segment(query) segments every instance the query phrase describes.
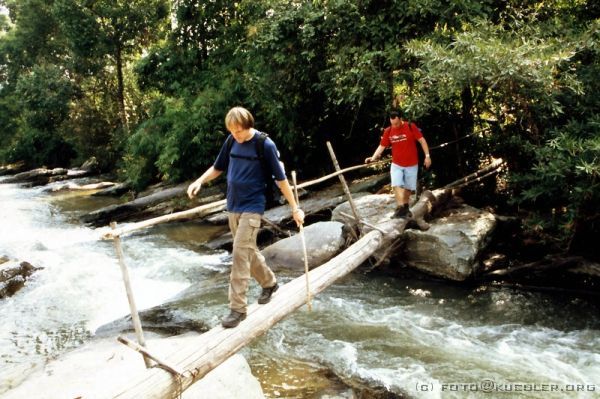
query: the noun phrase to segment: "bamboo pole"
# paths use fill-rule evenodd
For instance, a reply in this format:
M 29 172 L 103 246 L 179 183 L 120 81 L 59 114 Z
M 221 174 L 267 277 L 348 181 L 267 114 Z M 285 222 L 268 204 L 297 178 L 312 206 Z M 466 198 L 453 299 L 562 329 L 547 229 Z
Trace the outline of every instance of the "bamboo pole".
M 121 343 L 141 354 L 144 358 L 148 358 L 155 362 L 159 367 L 164 369 L 172 374 L 177 377 L 182 377 L 183 373 L 175 368 L 176 367 L 171 366 L 164 361 L 149 353 L 146 348 L 139 345 L 123 336 L 120 336 L 116 339 Z
M 491 164 L 486 167 L 479 170 L 460 179 L 458 179 L 450 183 L 443 187 L 444 189 L 453 188 L 471 183 L 475 179 L 482 175 L 487 174 L 491 171 L 496 172 L 505 162 L 501 159 L 495 159 Z
M 125 399 L 157 399 L 176 398 L 189 387 L 257 337 L 263 334 L 276 323 L 305 304 L 305 282 L 303 276 L 299 276 L 279 289 L 268 304 L 262 305 L 253 304 L 248 307 L 248 317 L 235 328 L 225 329 L 219 325 L 198 337 L 193 346 L 172 354 L 167 360 L 183 371 L 183 375 L 177 382 L 168 374 L 156 369 L 150 369 L 130 381 L 127 386 L 118 387 L 115 391 L 106 393 L 98 397 Z M 364 262 L 381 243 L 381 233 L 375 230 L 370 232 L 339 255 L 325 264 L 308 272 L 313 295 L 317 294 Z
M 222 211 L 226 208 L 226 200 L 221 200 L 183 211 L 177 212 L 167 215 L 162 216 L 131 224 L 114 231 L 107 231 L 103 229 L 100 239 L 111 239 L 116 235 L 121 236 L 139 230 L 159 224 L 181 220 L 185 220 L 204 216 Z M 389 158 L 374 163 L 357 165 L 352 167 L 349 167 L 314 180 L 304 182 L 298 185 L 298 189 L 308 187 L 320 183 L 337 176 L 343 173 L 359 169 L 389 162 Z
M 247 318 L 234 329 L 225 329 L 219 325 L 198 337 L 192 348 L 188 347 L 171 354 L 167 360 L 184 373 L 178 382 L 160 370 L 152 369 L 144 371 L 142 375 L 136 376 L 125 386 L 118 387 L 115 391 L 100 396 L 105 398 L 136 399 L 140 398 L 151 399 L 175 398 L 189 387 L 257 337 L 261 335 L 279 321 L 297 309 L 304 305 L 306 288 L 304 278 L 300 276 L 280 287 L 268 304 L 261 305 L 253 304 L 248 307 Z M 320 266 L 309 271 L 308 275 L 313 295 L 316 295 L 363 263 L 377 250 L 389 247 L 402 233 L 407 223 L 407 219 L 396 219 L 385 222 L 389 234 L 385 234 L 373 229 L 337 256 Z M 452 190 L 425 191 L 411 210 L 418 217 L 422 217 L 432 207 L 434 202 L 443 201 L 446 196 L 451 195 Z
M 372 224 L 365 221 L 359 220 L 357 222 L 362 224 L 372 229 L 377 230 L 384 234 L 388 233 L 384 230 Z M 340 212 L 341 216 L 351 219 L 355 221 L 356 221 L 355 217 L 344 212 Z
M 320 178 L 305 182 L 298 185 L 299 189 L 308 187 L 323 182 L 327 180 L 335 177 L 347 172 L 364 168 L 369 168 L 378 165 L 382 165 L 390 162 L 390 157 L 376 162 L 372 162 L 368 164 L 363 164 L 357 165 L 350 167 L 345 168 L 330 174 L 324 176 Z
M 358 224 L 359 231 L 362 231 L 362 227 L 360 223 L 361 221 L 359 214 L 354 202 L 348 186 L 344 177 L 343 174 L 339 174 L 339 179 L 342 185 L 344 191 L 348 199 L 355 220 Z M 327 140 L 326 144 L 330 154 L 333 163 L 336 170 L 336 172 L 340 172 L 341 168 L 340 167 L 333 149 L 331 143 Z M 351 231 L 355 234 L 353 228 Z M 356 236 L 355 239 L 359 239 Z
M 291 233 L 288 231 L 286 231 L 284 230 L 275 223 L 272 222 L 268 219 L 263 216 L 261 219 L 265 224 L 270 226 L 270 227 L 278 232 L 283 235 L 288 236 L 286 237 L 291 237 Z
M 101 239 L 110 239 L 116 236 L 121 236 L 128 233 L 162 223 L 169 222 L 203 216 L 224 210 L 226 206 L 226 200 L 221 200 L 215 202 L 203 205 L 195 208 L 158 217 L 135 223 L 119 229 L 114 229 L 113 231 L 103 232 Z
M 302 245 L 304 261 L 304 265 L 306 280 L 306 301 L 308 312 L 312 310 L 310 290 L 310 283 L 308 275 L 309 272 L 307 254 L 307 250 L 304 231 L 303 224 L 300 224 L 299 227 Z M 297 188 L 296 171 L 291 172 L 293 182 L 294 192 L 296 203 L 298 207 L 300 206 L 298 192 Z
M 136 337 L 140 346 L 145 347 L 146 343 L 143 334 L 141 323 L 135 302 L 132 289 L 128 270 L 124 260 L 124 256 L 121 243 L 120 236 L 117 235 L 113 237 L 113 241 L 118 258 L 118 260 L 122 274 L 123 279 L 129 304 Z M 144 361 L 146 368 L 150 368 L 152 365 L 151 360 L 144 355 Z M 116 222 L 111 222 L 110 226 L 114 231 L 116 228 Z

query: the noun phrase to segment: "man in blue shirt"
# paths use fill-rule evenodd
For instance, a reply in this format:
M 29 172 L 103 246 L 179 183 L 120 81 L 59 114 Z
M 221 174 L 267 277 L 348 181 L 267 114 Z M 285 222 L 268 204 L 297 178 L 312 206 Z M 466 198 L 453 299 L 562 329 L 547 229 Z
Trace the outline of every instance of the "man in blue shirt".
M 230 148 L 225 141 L 214 164 L 199 178 L 188 187 L 187 194 L 191 199 L 197 194 L 203 184 L 217 177 L 227 170 L 227 209 L 229 213 L 229 226 L 234 238 L 232 258 L 233 262 L 230 276 L 229 295 L 230 314 L 221 320 L 224 328 L 235 327 L 246 318 L 247 306 L 246 294 L 250 277 L 254 277 L 263 289 L 258 301 L 259 305 L 268 303 L 278 286 L 274 273 L 265 263 L 265 259 L 258 249 L 256 241 L 266 203 L 265 188 L 267 180 L 274 177 L 277 185 L 292 208 L 292 215 L 298 226 L 304 223 L 304 213 L 297 205 L 281 164 L 277 155 L 277 149 L 273 141 L 267 137 L 264 143 L 264 156 L 272 175 L 266 176 L 258 154 L 256 142 L 260 133 L 254 129 L 254 118 L 249 111 L 241 107 L 234 107 L 225 116 L 225 126 L 233 137 L 234 141 Z

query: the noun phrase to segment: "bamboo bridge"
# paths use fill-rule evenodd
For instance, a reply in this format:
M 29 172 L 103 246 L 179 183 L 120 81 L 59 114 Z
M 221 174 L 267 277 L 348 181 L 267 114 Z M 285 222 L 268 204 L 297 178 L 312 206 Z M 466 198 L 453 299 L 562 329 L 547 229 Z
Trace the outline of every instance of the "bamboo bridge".
M 235 328 L 225 329 L 220 325 L 199 336 L 193 347 L 189 347 L 174 353 L 164 360 L 156 359 L 143 345 L 143 337 L 132 295 L 129 300 L 132 305 L 132 316 L 138 335 L 139 346 L 120 338 L 120 341 L 133 347 L 143 355 L 148 368 L 154 361 L 155 367 L 149 367 L 141 377 L 132 380 L 125 386 L 121 386 L 102 397 L 113 398 L 150 399 L 177 398 L 189 387 L 257 337 L 263 334 L 275 324 L 304 305 L 309 304 L 310 299 L 356 268 L 377 252 L 384 252 L 383 256 L 390 256 L 385 249 L 393 248 L 394 242 L 400 238 L 408 223 L 408 219 L 392 219 L 376 226 L 363 223 L 361 229 L 362 236 L 344 251 L 322 265 L 281 286 L 267 305 L 252 304 L 248 308 L 247 318 Z M 443 202 L 453 195 L 455 189 L 498 172 L 503 164 L 501 160 L 497 160 L 487 167 L 437 190 L 423 192 L 418 200 L 411 208 L 413 219 L 420 220 L 431 211 L 433 207 Z M 120 236 L 132 231 L 168 221 L 201 216 L 224 209 L 224 200 L 193 209 L 133 224 L 123 229 L 114 229 L 103 234 L 104 239 L 114 239 L 118 254 L 120 254 Z M 297 186 L 305 187 L 365 165 L 339 170 L 336 163 L 337 172 L 320 179 Z M 125 271 L 124 276 L 127 285 L 126 267 L 122 264 Z M 307 287 L 311 288 L 307 300 Z M 356 212 L 354 218 L 361 222 Z M 128 297 L 131 293 L 128 288 Z

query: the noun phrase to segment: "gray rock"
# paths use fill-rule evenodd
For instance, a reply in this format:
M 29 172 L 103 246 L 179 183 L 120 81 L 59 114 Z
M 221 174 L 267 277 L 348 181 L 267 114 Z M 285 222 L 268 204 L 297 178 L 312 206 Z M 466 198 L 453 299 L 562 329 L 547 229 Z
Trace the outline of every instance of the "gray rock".
M 197 320 L 193 320 L 186 316 L 184 312 L 180 312 L 177 307 L 168 303 L 148 309 L 139 312 L 139 317 L 144 331 L 150 331 L 166 335 L 176 335 L 191 331 L 201 332 L 205 332 L 209 330 L 208 326 L 202 322 Z M 101 326 L 95 331 L 95 335 L 101 337 L 120 334 L 134 331 L 131 315 L 126 316 Z
M 338 253 L 342 248 L 344 244 L 344 240 L 342 236 L 342 224 L 334 221 L 328 222 L 318 222 L 304 228 L 305 239 L 306 243 L 309 269 L 319 266 L 326 262 Z M 291 237 L 283 239 L 273 244 L 262 250 L 262 253 L 265 257 L 268 265 L 274 270 L 288 269 L 295 270 L 304 270 L 304 261 L 301 236 L 297 234 Z
M 486 211 L 479 210 L 470 206 L 465 205 L 456 209 L 450 215 L 432 221 L 430 230 L 424 232 L 413 230 L 406 230 L 407 240 L 403 259 L 407 265 L 436 276 L 458 281 L 463 281 L 477 271 L 480 265 L 477 260 L 477 256 L 487 243 L 491 233 L 497 224 L 494 215 Z
M 378 225 L 383 223 L 389 221 L 396 208 L 396 203 L 394 197 L 388 194 L 373 194 L 375 195 L 357 196 L 353 200 L 360 218 L 364 221 L 374 225 Z M 352 210 L 348 202 L 346 201 L 335 208 L 332 214 L 332 220 L 344 223 L 348 220 L 342 213 L 352 215 Z
M 82 164 L 79 168 L 79 170 L 82 170 L 92 172 L 97 172 L 99 169 L 99 163 L 96 158 L 96 157 L 92 156 Z
M 67 169 L 61 168 L 48 169 L 46 168 L 39 168 L 28 171 L 19 173 L 14 175 L 7 179 L 3 180 L 3 183 L 29 183 L 33 185 L 44 185 L 49 182 L 50 178 L 63 175 L 67 175 L 68 171 Z
M 134 380 L 147 373 L 140 354 L 117 342 L 114 336 L 90 342 L 77 349 L 48 362 L 28 376 L 21 370 L 8 370 L 5 376 L 0 383 L 0 393 L 3 399 L 15 399 L 28 398 L 45 399 L 82 397 L 87 398 L 107 397 L 110 393 L 128 385 Z M 194 399 L 211 398 L 237 398 L 260 399 L 264 398 L 260 384 L 251 373 L 249 366 L 243 356 L 235 354 L 194 384 L 183 393 L 182 398 Z M 199 335 L 194 333 L 168 338 L 162 338 L 150 333 L 145 336 L 149 351 L 168 362 L 170 355 L 194 345 Z

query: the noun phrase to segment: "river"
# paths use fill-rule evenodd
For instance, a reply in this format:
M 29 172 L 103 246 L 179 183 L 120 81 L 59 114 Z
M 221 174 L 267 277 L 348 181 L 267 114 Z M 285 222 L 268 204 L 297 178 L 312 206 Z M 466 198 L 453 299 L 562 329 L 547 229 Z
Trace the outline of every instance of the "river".
M 401 279 L 359 270 L 337 282 L 314 299 L 312 312 L 302 308 L 272 328 L 243 351 L 268 398 L 300 398 L 353 397 L 346 383 L 380 386 L 405 397 L 423 398 L 516 397 L 530 398 L 600 397 L 600 311 L 591 299 L 489 286 L 472 287 L 413 279 Z M 0 184 L 0 254 L 44 267 L 15 296 L 0 300 L 0 395 L 25 378 L 37 366 L 93 339 L 96 328 L 129 313 L 113 243 L 98 240 L 99 230 L 80 225 L 76 216 L 116 201 L 112 199 L 93 198 L 77 193 L 47 194 L 40 188 L 23 188 L 10 184 Z M 219 234 L 224 229 L 190 222 L 157 227 L 123 238 L 126 261 L 129 266 L 138 308 L 142 309 L 161 304 L 193 285 L 197 295 L 180 305 L 179 312 L 186 317 L 214 326 L 227 311 L 227 278 L 231 258 L 227 252 L 207 250 L 200 245 Z M 296 276 L 291 272 L 278 275 L 283 283 Z M 254 282 L 248 296 L 254 299 L 260 291 Z

